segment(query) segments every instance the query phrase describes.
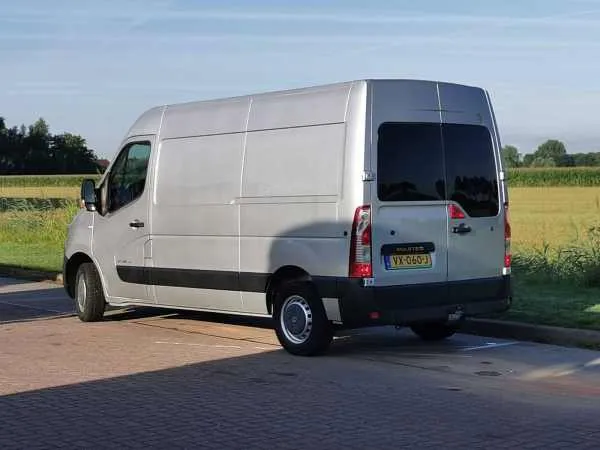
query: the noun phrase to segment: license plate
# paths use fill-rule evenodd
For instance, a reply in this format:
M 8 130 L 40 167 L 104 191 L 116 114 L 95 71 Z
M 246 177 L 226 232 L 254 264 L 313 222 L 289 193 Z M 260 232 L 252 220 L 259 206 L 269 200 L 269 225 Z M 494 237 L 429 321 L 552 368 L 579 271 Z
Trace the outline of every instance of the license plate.
M 417 268 L 428 268 L 432 267 L 432 262 L 431 255 L 427 253 L 428 254 L 417 254 L 395 255 L 390 255 L 385 257 L 386 270 L 410 269 Z

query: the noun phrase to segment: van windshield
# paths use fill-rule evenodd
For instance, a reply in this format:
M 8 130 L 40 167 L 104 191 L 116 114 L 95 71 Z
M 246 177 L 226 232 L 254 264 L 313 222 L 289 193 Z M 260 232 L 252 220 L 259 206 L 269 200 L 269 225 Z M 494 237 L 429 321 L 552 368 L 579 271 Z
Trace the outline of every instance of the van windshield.
M 477 125 L 422 123 L 384 123 L 379 127 L 377 148 L 378 198 L 384 202 L 434 201 L 452 200 L 460 204 L 467 214 L 472 217 L 496 216 L 499 211 L 498 183 L 491 135 L 486 127 Z

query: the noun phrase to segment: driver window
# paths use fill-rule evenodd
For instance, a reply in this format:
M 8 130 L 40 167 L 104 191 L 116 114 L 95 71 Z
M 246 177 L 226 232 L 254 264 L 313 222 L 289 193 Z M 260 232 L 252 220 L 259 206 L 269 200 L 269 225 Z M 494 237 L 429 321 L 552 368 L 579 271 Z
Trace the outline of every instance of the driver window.
M 142 194 L 144 190 L 151 147 L 150 142 L 131 143 L 120 153 L 111 171 L 108 182 L 108 203 L 107 212 L 113 212 L 134 201 Z

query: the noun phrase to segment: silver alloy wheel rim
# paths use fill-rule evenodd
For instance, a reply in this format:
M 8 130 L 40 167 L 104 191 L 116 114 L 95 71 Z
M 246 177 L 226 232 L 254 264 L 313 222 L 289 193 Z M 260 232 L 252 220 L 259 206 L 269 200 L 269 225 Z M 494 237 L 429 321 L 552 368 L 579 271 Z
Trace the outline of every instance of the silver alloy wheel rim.
M 85 309 L 86 300 L 87 294 L 87 289 L 85 281 L 85 277 L 81 274 L 80 274 L 78 279 L 77 288 L 77 300 L 80 311 L 84 311 Z
M 295 344 L 302 344 L 306 342 L 310 336 L 313 324 L 312 312 L 309 304 L 304 298 L 298 295 L 292 295 L 285 300 L 282 307 L 280 319 L 281 328 L 287 340 Z

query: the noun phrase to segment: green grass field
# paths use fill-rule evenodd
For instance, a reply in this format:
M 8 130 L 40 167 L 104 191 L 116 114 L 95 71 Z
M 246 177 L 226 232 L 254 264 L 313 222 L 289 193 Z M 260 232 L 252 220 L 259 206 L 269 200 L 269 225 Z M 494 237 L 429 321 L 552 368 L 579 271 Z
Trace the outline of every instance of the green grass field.
M 580 186 L 533 187 L 511 186 L 509 190 L 514 262 L 515 301 L 512 309 L 501 317 L 527 322 L 596 329 L 600 329 L 600 187 Z M 0 198 L 20 205 L 13 210 L 0 212 L 0 264 L 54 271 L 61 270 L 63 246 L 67 225 L 77 210 L 78 182 L 82 177 L 64 177 L 52 184 L 43 185 L 44 180 L 31 176 L 29 184 L 20 176 L 8 182 L 0 176 Z M 73 199 L 67 207 L 39 209 L 39 206 L 24 206 L 19 200 L 27 197 L 48 198 L 59 197 Z

